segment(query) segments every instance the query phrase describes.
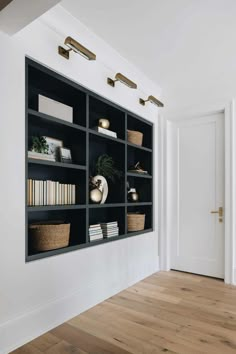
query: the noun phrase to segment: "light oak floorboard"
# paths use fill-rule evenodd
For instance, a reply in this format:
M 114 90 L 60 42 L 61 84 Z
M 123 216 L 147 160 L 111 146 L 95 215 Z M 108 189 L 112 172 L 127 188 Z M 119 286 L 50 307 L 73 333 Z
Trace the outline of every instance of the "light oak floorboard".
M 58 327 L 13 352 L 15 354 L 68 354 L 72 353 L 79 354 L 156 354 L 160 353 L 179 354 L 236 354 L 236 287 L 226 285 L 220 280 L 179 272 L 172 271 L 170 272 L 160 272 L 151 276 Z

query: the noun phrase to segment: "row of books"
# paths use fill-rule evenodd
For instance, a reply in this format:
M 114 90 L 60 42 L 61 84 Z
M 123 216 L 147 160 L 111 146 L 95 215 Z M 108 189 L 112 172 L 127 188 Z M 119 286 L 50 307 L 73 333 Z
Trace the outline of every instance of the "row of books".
M 27 202 L 28 206 L 36 206 L 59 205 L 67 205 L 76 204 L 76 185 L 68 184 L 62 184 L 58 182 L 49 180 L 43 181 L 44 180 L 39 180 L 27 179 Z
M 100 239 L 112 237 L 120 235 L 119 234 L 119 229 L 117 221 L 113 221 L 115 222 L 102 223 L 98 224 L 90 225 L 89 230 L 89 236 L 90 242 L 93 241 L 100 240 Z

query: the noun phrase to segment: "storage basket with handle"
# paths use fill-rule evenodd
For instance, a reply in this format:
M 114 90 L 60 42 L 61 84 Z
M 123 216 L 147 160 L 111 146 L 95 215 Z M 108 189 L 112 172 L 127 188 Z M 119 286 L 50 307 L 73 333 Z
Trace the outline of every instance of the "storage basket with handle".
M 143 133 L 139 132 L 140 131 L 127 130 L 127 132 L 128 142 L 129 142 L 136 145 L 142 146 L 143 138 Z
M 70 224 L 65 223 L 56 221 L 57 222 L 31 224 L 29 225 L 30 243 L 30 247 L 32 251 L 36 251 L 40 252 L 45 251 L 66 247 L 69 245 L 70 229 Z
M 127 218 L 128 232 L 139 231 L 144 230 L 145 226 L 145 214 L 137 213 L 128 213 L 127 216 Z

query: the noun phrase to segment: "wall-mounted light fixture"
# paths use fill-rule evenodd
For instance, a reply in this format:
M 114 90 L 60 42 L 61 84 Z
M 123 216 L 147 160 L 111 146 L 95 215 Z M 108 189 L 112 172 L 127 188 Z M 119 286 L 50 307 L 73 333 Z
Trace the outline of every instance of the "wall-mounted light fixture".
M 135 89 L 137 89 L 137 85 L 132 81 L 120 73 L 117 73 L 114 80 L 110 78 L 107 78 L 107 82 L 110 86 L 114 87 L 115 86 L 115 82 L 119 81 L 124 84 L 130 88 Z
M 156 98 L 154 96 L 150 95 L 147 100 L 144 100 L 140 98 L 139 101 L 140 104 L 144 106 L 147 101 L 148 103 L 148 101 L 154 104 L 159 107 L 164 107 L 164 104 Z
M 58 53 L 62 56 L 67 59 L 69 59 L 69 55 L 70 51 L 73 51 L 81 55 L 88 60 L 96 60 L 96 55 L 82 45 L 71 37 L 66 37 L 64 44 L 70 49 L 66 49 L 60 46 L 58 48 Z

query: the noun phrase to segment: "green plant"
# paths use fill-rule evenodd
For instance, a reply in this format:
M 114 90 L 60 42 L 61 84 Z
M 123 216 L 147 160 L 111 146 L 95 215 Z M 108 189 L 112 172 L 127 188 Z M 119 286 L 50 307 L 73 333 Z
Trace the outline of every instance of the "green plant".
M 32 138 L 32 142 L 31 151 L 35 151 L 33 152 L 48 154 L 49 147 L 46 140 L 43 136 L 33 136 Z
M 122 174 L 123 173 L 115 168 L 115 163 L 112 157 L 107 155 L 108 154 L 104 154 L 100 156 L 99 157 L 95 166 L 95 171 L 97 175 L 101 175 L 108 179 L 110 179 L 113 183 L 115 182 L 115 178 L 121 178 Z

